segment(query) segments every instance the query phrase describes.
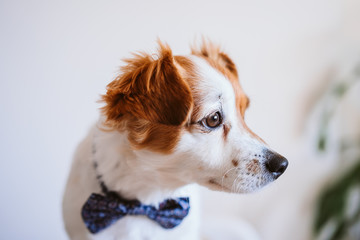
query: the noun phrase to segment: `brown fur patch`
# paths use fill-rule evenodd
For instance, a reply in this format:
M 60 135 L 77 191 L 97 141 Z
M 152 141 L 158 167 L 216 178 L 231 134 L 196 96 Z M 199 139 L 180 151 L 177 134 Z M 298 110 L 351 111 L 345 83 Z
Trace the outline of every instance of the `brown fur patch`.
M 260 172 L 260 170 L 261 170 L 259 161 L 256 159 L 251 160 L 249 163 L 246 164 L 246 169 L 248 173 L 254 175 Z
M 233 158 L 232 163 L 234 166 L 235 167 L 237 167 L 239 163 L 237 160 L 234 159 Z
M 160 152 L 169 153 L 175 148 L 181 134 L 181 127 L 169 125 L 155 123 L 142 119 L 134 119 L 127 122 L 127 129 L 129 132 L 129 140 L 134 147 L 138 149 L 148 148 L 154 151 Z
M 106 125 L 111 128 L 125 129 L 129 131 L 129 140 L 135 147 L 140 148 L 146 147 L 156 151 L 169 152 L 175 147 L 178 140 L 181 128 L 188 120 L 193 107 L 193 101 L 191 92 L 187 83 L 181 76 L 177 68 L 170 48 L 159 41 L 159 47 L 158 58 L 154 59 L 151 55 L 143 53 L 135 54 L 133 58 L 124 60 L 127 65 L 121 68 L 122 74 L 107 86 L 107 93 L 102 97 L 105 104 L 102 111 L 106 117 Z
M 223 124 L 223 137 L 225 141 L 226 141 L 228 133 L 229 133 L 230 127 L 228 124 Z

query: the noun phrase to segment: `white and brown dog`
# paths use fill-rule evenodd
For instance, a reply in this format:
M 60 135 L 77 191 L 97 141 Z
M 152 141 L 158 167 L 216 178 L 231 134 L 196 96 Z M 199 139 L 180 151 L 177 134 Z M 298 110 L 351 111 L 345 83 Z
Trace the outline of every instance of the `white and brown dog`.
M 184 239 L 188 240 L 199 239 L 197 203 L 193 183 L 199 184 L 213 190 L 240 193 L 253 192 L 278 178 L 287 168 L 288 163 L 285 158 L 269 149 L 265 142 L 248 128 L 244 121 L 244 114 L 250 102 L 239 84 L 237 70 L 232 60 L 224 53 L 212 44 L 206 42 L 198 49 L 193 49 L 191 55 L 183 56 L 173 56 L 169 46 L 160 43 L 157 57 L 142 53 L 128 59 L 119 76 L 107 86 L 107 93 L 103 96 L 104 106 L 98 123 L 77 149 L 63 200 L 63 212 L 66 229 L 71 239 L 120 239 L 139 240 Z M 97 233 L 90 233 L 83 220 L 81 214 L 84 204 L 92 193 L 107 195 L 107 191 L 115 192 L 123 199 L 136 199 L 143 205 L 156 209 L 166 199 L 181 197 L 190 197 L 191 211 L 176 228 L 166 229 L 151 217 L 128 214 L 118 220 L 111 219 L 111 224 Z

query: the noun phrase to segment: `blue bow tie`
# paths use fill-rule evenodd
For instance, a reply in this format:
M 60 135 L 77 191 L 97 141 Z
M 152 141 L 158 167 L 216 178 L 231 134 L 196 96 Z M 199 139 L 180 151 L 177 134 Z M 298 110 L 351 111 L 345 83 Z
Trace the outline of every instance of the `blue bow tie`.
M 163 228 L 170 229 L 179 225 L 188 214 L 190 207 L 189 202 L 189 198 L 184 198 L 170 199 L 166 200 L 160 204 L 158 209 L 151 205 L 143 205 L 137 200 L 127 200 L 122 198 L 114 192 L 110 192 L 105 196 L 93 193 L 84 204 L 81 212 L 84 223 L 91 233 L 96 233 L 108 227 L 126 215 L 144 215 L 160 224 Z

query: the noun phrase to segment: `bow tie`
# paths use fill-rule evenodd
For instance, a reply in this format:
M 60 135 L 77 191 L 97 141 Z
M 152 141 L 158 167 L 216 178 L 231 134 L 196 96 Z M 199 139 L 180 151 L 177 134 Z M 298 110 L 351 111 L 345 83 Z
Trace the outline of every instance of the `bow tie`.
M 151 205 L 146 205 L 142 204 L 137 200 L 127 200 L 122 198 L 114 192 L 110 192 L 105 196 L 93 193 L 84 204 L 81 212 L 84 223 L 91 233 L 96 233 L 108 227 L 126 215 L 144 215 L 160 224 L 163 228 L 170 229 L 178 226 L 181 222 L 188 214 L 190 207 L 189 202 L 189 198 L 184 198 L 170 199 L 166 200 L 159 205 L 158 209 Z

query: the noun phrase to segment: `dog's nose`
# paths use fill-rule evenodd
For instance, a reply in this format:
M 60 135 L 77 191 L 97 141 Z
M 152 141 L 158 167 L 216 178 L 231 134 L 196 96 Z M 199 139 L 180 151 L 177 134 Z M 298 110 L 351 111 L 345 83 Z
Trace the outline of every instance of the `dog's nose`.
M 288 165 L 288 163 L 287 159 L 279 154 L 271 152 L 267 152 L 265 156 L 266 156 L 266 160 L 265 165 L 267 169 L 274 177 L 276 179 L 281 175 L 283 174 L 286 169 Z

